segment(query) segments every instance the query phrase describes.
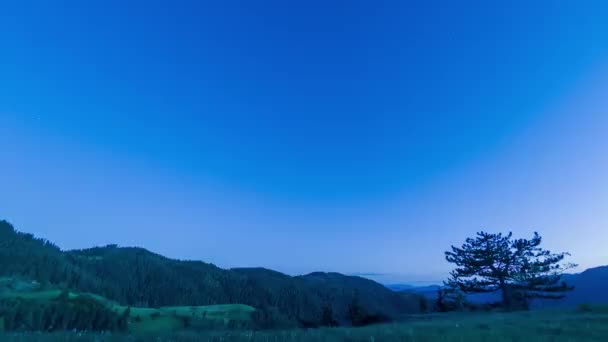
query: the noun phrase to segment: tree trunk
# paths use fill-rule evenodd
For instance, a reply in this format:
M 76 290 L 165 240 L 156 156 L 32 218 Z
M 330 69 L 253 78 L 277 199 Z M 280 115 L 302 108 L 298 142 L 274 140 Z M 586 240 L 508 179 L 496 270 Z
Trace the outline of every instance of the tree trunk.
M 512 296 L 509 285 L 502 280 L 500 282 L 500 286 L 502 294 L 502 300 L 503 306 L 506 311 L 511 311 L 512 309 Z

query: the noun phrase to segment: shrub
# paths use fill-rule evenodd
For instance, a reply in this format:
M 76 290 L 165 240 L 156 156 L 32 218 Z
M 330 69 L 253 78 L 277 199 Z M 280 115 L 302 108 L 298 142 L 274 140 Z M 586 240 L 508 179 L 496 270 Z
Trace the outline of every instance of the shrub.
M 589 304 L 584 303 L 582 304 L 577 305 L 577 311 L 582 312 L 592 312 L 593 310 L 592 306 Z

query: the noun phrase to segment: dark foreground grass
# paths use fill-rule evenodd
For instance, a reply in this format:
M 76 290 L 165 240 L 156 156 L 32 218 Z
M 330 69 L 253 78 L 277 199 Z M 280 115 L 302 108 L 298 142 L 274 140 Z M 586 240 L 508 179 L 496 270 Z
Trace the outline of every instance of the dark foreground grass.
M 452 314 L 411 317 L 405 322 L 359 328 L 343 328 L 279 331 L 250 332 L 246 331 L 185 333 L 168 336 L 137 336 L 69 333 L 53 334 L 10 334 L 0 335 L 0 341 L 13 342 L 40 342 L 55 341 L 78 342 L 128 342 L 153 341 L 157 342 L 240 341 L 266 342 L 277 341 L 311 341 L 320 342 L 343 341 L 360 342 L 401 341 L 415 342 L 436 341 L 457 342 L 545 341 L 560 342 L 591 341 L 608 342 L 608 312 L 544 311 L 520 313 Z

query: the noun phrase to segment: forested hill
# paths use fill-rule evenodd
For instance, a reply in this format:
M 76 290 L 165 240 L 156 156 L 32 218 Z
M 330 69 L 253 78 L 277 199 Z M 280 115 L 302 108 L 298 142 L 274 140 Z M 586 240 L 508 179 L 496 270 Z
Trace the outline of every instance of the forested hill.
M 419 298 L 399 295 L 370 280 L 333 273 L 315 273 L 304 276 L 293 277 L 274 271 L 258 268 L 226 270 L 201 261 L 182 261 L 167 258 L 141 248 L 122 248 L 114 245 L 81 250 L 63 251 L 49 241 L 24 233 L 18 233 L 7 221 L 0 221 L 0 276 L 20 276 L 35 280 L 44 285 L 98 294 L 125 305 L 151 307 L 178 305 L 202 305 L 238 303 L 250 305 L 261 311 L 265 319 L 303 326 L 320 324 L 328 320 L 346 324 L 352 317 L 351 303 L 356 302 L 359 311 L 374 317 L 389 318 L 400 314 L 417 312 L 420 308 Z

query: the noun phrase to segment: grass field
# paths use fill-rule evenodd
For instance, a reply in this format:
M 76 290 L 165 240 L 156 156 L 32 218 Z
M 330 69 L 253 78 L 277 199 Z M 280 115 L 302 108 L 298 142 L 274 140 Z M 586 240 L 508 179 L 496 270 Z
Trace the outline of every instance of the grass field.
M 224 305 L 194 306 L 179 306 L 155 308 L 135 307 L 130 307 L 130 316 L 129 331 L 136 335 L 165 334 L 173 333 L 183 329 L 185 320 L 195 321 L 199 328 L 212 328 L 216 329 L 224 327 L 231 323 L 245 323 L 250 321 L 254 308 L 246 305 L 238 304 L 228 304 Z M 58 298 L 63 291 L 57 289 L 45 290 L 37 290 L 23 285 L 24 282 L 13 282 L 12 286 L 16 283 L 20 290 L 5 290 L 0 292 L 0 298 L 20 298 L 38 301 L 49 301 Z M 99 295 L 69 292 L 70 298 L 86 295 L 94 298 L 111 309 L 121 314 L 128 308 Z
M 130 313 L 129 335 L 115 334 L 60 333 L 54 334 L 30 333 L 0 334 L 0 341 L 15 342 L 46 341 L 90 342 L 136 342 L 145 341 L 166 342 L 223 341 L 312 341 L 349 341 L 353 342 L 402 341 L 420 342 L 431 341 L 447 342 L 512 341 L 569 341 L 608 341 L 608 307 L 580 306 L 577 310 L 561 311 L 538 311 L 511 313 L 461 313 L 416 315 L 404 317 L 402 322 L 361 328 L 336 328 L 278 331 L 263 331 L 225 330 L 228 322 L 248 322 L 255 309 L 247 305 L 232 304 L 224 305 L 147 308 L 132 307 Z M 61 290 L 37 290 L 28 283 L 14 283 L 0 293 L 0 297 L 11 298 L 21 297 L 25 299 L 45 301 L 55 299 L 61 294 Z M 128 308 L 100 296 L 88 294 L 120 314 Z M 190 319 L 200 326 L 194 326 L 199 332 L 184 331 L 184 322 Z M 83 294 L 71 292 L 69 297 L 75 297 Z
M 56 341 L 79 342 L 133 342 L 148 341 L 163 342 L 228 341 L 277 342 L 281 341 L 324 342 L 340 341 L 361 342 L 399 341 L 416 342 L 498 342 L 513 341 L 568 342 L 589 341 L 608 342 L 608 308 L 596 308 L 590 307 L 584 311 L 541 311 L 517 313 L 453 314 L 439 314 L 412 316 L 405 322 L 359 328 L 334 328 L 303 330 L 248 332 L 247 331 L 195 333 L 184 333 L 172 335 L 151 335 L 147 336 L 67 334 L 48 335 L 32 334 L 0 335 L 0 340 L 10 342 L 39 342 Z
M 196 318 L 201 325 L 211 328 L 227 325 L 230 322 L 247 322 L 251 320 L 251 315 L 255 310 L 254 308 L 246 305 L 236 304 L 227 304 L 225 305 L 195 306 L 185 306 L 163 307 L 157 309 L 151 308 L 131 308 L 131 316 L 130 330 L 137 334 L 153 334 L 173 332 L 184 328 L 183 319 Z M 127 308 L 123 306 L 114 305 L 113 309 L 123 313 Z

